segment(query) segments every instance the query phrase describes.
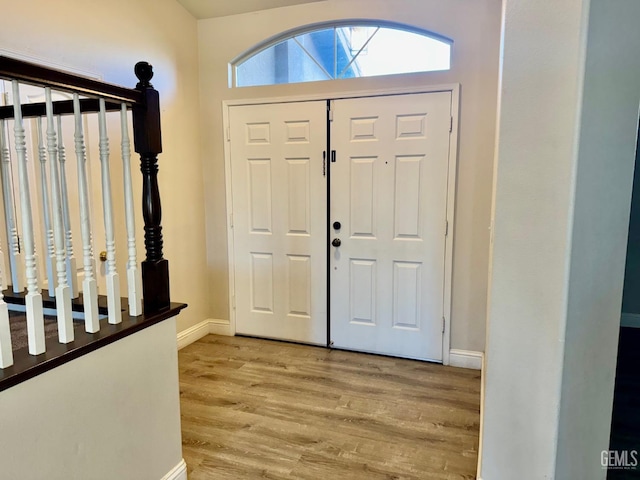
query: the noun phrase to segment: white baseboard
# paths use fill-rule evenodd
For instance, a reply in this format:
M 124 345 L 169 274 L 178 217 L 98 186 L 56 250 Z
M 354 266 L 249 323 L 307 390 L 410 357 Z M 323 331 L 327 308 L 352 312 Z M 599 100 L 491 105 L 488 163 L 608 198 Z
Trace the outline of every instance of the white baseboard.
M 481 352 L 451 349 L 453 350 L 450 350 L 449 365 L 455 367 L 468 368 L 470 369 L 481 370 L 484 354 Z
M 187 466 L 183 458 L 171 471 L 169 471 L 161 480 L 187 480 Z
M 219 319 L 209 319 L 209 333 L 211 334 L 229 336 L 233 336 L 231 329 L 229 320 Z
M 207 319 L 182 331 L 177 334 L 177 342 L 179 350 L 191 344 L 209 334 L 223 335 L 230 336 L 231 335 L 230 323 L 228 320 L 216 319 Z
M 179 350 L 187 346 L 205 336 L 209 334 L 209 321 L 205 320 L 182 331 L 177 334 L 177 342 Z
M 625 327 L 640 328 L 640 314 L 631 313 L 627 313 L 623 312 L 621 315 L 621 327 Z
M 229 320 L 219 319 L 207 319 L 182 331 L 177 334 L 177 339 L 178 349 L 181 349 L 191 344 L 209 334 L 232 336 L 231 328 Z M 481 352 L 451 349 L 450 351 L 449 364 L 450 366 L 480 370 L 482 369 L 484 354 Z

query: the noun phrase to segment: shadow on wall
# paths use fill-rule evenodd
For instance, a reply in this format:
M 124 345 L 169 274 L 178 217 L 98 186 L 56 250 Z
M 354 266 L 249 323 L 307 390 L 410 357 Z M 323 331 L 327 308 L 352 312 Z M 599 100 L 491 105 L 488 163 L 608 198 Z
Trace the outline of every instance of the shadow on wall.
M 622 316 L 621 323 L 623 327 L 631 327 L 640 328 L 640 154 L 637 148 L 636 153 L 631 210 L 626 261 L 622 308 Z

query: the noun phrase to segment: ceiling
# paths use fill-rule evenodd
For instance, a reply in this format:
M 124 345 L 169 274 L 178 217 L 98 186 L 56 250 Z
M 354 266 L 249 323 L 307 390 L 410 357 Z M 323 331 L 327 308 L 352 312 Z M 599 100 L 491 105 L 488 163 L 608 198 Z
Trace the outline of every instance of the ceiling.
M 176 0 L 182 5 L 197 19 L 201 19 L 246 13 L 275 8 L 295 5 L 316 2 L 325 0 Z

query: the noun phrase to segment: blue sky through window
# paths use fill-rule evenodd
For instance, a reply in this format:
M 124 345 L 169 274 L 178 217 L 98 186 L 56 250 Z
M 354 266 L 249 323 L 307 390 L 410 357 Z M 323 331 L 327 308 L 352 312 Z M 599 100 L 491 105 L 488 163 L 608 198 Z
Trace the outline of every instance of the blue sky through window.
M 291 83 L 418 72 L 450 70 L 451 46 L 449 42 L 422 34 L 391 27 L 364 25 L 354 25 L 318 29 L 295 35 L 268 47 L 240 61 L 235 67 L 235 85 L 239 87 Z

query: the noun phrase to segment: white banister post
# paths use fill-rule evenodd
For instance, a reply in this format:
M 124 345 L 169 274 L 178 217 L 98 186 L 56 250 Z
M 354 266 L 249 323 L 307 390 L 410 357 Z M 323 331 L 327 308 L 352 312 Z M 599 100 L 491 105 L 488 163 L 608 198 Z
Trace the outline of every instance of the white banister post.
M 8 308 L 3 295 L 2 291 L 0 291 L 0 368 L 3 369 L 13 365 L 13 357 L 12 346 Z M 0 283 L 2 283 L 4 278 L 5 272 L 0 270 Z M 0 257 L 2 256 L 2 252 L 0 248 Z
M 51 183 L 53 227 L 55 246 L 57 280 L 56 295 L 56 304 L 59 339 L 60 343 L 68 343 L 74 340 L 71 298 L 71 291 L 67 281 L 67 275 L 64 226 L 58 167 L 58 148 L 56 142 L 56 133 L 53 115 L 53 105 L 50 88 L 46 86 L 45 91 L 47 126 L 46 131 Z
M 141 271 L 138 265 L 137 258 L 135 228 L 135 219 L 132 180 L 131 175 L 130 160 L 131 156 L 127 114 L 127 106 L 123 103 L 121 107 L 121 143 L 123 166 L 125 209 L 127 232 L 128 260 L 127 265 L 128 294 L 129 312 L 130 316 L 137 316 L 142 314 L 142 286 Z
M 55 278 L 54 267 L 55 259 L 53 231 L 51 225 L 51 211 L 49 197 L 49 191 L 46 168 L 46 150 L 43 139 L 42 118 L 37 118 L 38 149 L 41 177 L 41 190 L 43 205 L 44 233 L 44 239 L 46 247 L 45 263 L 49 294 L 50 298 L 55 296 Z
M 66 169 L 66 155 L 62 132 L 62 125 L 61 116 L 57 116 L 58 142 L 58 158 L 60 165 L 60 186 L 63 214 L 63 219 L 65 234 L 66 262 L 67 274 L 67 281 L 70 287 L 72 299 L 79 297 L 76 260 L 74 256 L 72 232 L 69 205 Z
M 4 120 L 0 120 L 0 140 L 1 156 L 0 169 L 2 176 L 2 185 L 6 227 L 8 240 L 9 243 L 8 247 L 11 275 L 11 279 L 14 293 L 20 293 L 24 291 L 25 287 L 22 274 L 22 258 L 17 231 L 17 224 L 15 216 L 14 193 L 8 141 L 7 140 Z
M 18 163 L 23 240 L 24 258 L 26 270 L 27 294 L 25 299 L 29 353 L 33 355 L 38 355 L 45 352 L 44 321 L 43 315 L 42 298 L 38 285 L 35 256 L 35 250 L 28 176 L 25 134 L 23 123 L 18 81 L 14 80 L 12 82 L 14 109 L 14 126 L 15 146 Z
M 98 304 L 97 282 L 95 277 L 91 225 L 86 167 L 86 150 L 83 131 L 83 122 L 78 93 L 73 95 L 75 127 L 74 139 L 75 143 L 75 151 L 77 162 L 79 202 L 80 212 L 84 275 L 83 284 L 83 298 L 85 318 L 85 330 L 90 333 L 95 333 L 100 330 Z
M 110 173 L 109 168 L 109 141 L 107 136 L 106 121 L 106 111 L 105 100 L 101 98 L 99 102 L 100 109 L 98 118 L 99 122 L 99 148 L 101 168 L 103 210 L 106 242 L 107 260 L 106 265 L 107 273 L 106 277 L 108 312 L 108 321 L 112 324 L 117 324 L 122 322 L 119 277 L 116 270 L 115 241 L 111 189 Z

